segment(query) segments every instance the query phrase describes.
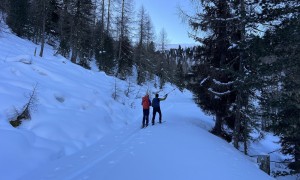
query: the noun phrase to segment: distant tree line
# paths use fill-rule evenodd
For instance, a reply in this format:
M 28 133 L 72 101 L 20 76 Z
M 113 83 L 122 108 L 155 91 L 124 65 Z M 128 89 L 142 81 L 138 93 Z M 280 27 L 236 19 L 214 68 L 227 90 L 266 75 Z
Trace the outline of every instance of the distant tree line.
M 160 40 L 156 41 L 155 36 L 154 28 L 149 15 L 144 7 L 140 7 L 138 13 L 134 14 L 134 5 L 132 0 L 17 0 L 4 0 L 0 2 L 0 11 L 5 14 L 6 22 L 13 32 L 18 36 L 29 39 L 40 46 L 39 55 L 43 56 L 44 43 L 52 45 L 56 49 L 56 54 L 60 54 L 68 59 L 72 62 L 80 65 L 85 68 L 90 69 L 90 61 L 95 58 L 98 69 L 121 79 L 125 79 L 133 73 L 135 67 L 137 71 L 137 80 L 138 84 L 142 84 L 148 80 L 153 79 L 155 74 L 163 77 L 159 70 L 164 69 L 161 62 L 166 59 L 162 52 L 155 43 L 166 42 Z M 166 80 L 159 78 L 161 88 L 164 84 Z

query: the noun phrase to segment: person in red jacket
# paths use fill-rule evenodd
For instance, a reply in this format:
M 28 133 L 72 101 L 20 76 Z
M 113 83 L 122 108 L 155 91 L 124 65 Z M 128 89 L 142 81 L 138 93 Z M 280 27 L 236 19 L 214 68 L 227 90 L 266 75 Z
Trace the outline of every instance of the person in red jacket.
M 142 99 L 143 112 L 143 116 L 142 127 L 143 128 L 147 127 L 149 123 L 149 117 L 151 102 L 149 98 L 148 92 Z

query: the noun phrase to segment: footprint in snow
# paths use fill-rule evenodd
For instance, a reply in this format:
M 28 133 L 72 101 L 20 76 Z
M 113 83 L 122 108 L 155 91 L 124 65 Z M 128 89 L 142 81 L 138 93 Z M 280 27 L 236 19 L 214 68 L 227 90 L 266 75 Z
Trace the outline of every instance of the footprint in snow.
M 80 158 L 83 159 L 87 157 L 85 155 L 81 155 Z
M 62 170 L 61 169 L 61 167 L 57 167 L 53 170 L 56 171 Z
M 112 160 L 110 161 L 109 162 L 110 165 L 114 165 L 116 162 Z

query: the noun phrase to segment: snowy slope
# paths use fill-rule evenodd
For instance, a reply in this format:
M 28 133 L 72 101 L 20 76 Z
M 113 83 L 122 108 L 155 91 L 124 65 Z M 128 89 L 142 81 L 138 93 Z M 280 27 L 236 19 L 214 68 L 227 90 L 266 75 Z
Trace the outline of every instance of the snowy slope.
M 188 180 L 199 179 L 260 179 L 273 179 L 258 169 L 257 165 L 246 159 L 245 156 L 235 150 L 232 146 L 216 137 L 209 134 L 204 129 L 210 124 L 201 121 L 197 110 L 193 103 L 188 93 L 183 96 L 176 94 L 177 97 L 172 97 L 163 103 L 164 115 L 165 123 L 142 129 L 136 126 L 130 126 L 108 135 L 90 147 L 73 155 L 48 164 L 30 173 L 21 179 L 59 179 L 63 180 L 72 179 L 103 179 L 107 180 L 128 179 L 141 179 L 145 180 L 162 179 Z M 183 111 L 182 107 L 186 108 Z
M 34 50 L 38 46 L 26 40 L 21 39 L 6 33 L 3 33 L 0 40 L 0 97 L 1 101 L 0 106 L 0 136 L 3 137 L 0 142 L 0 156 L 1 162 L 0 173 L 6 179 L 17 177 L 31 169 L 36 168 L 39 164 L 71 154 L 94 143 L 105 134 L 110 131 L 124 126 L 136 120 L 133 114 L 135 109 L 128 108 L 129 104 L 135 107 L 135 101 L 126 97 L 120 97 L 117 102 L 111 98 L 115 81 L 115 79 L 107 76 L 101 72 L 88 71 L 72 63 L 60 56 L 55 57 L 50 47 L 47 47 L 44 58 L 37 57 L 33 56 Z M 33 88 L 37 83 L 37 95 L 38 101 L 31 120 L 22 124 L 22 126 L 16 129 L 11 127 L 8 121 L 14 113 L 14 109 L 20 109 L 28 102 L 27 94 L 31 93 Z M 117 81 L 121 93 L 121 88 L 126 86 L 125 82 Z M 29 161 L 32 162 L 29 164 L 23 164 Z M 138 92 L 133 92 L 135 97 Z M 30 61 L 33 64 L 25 64 Z
M 156 90 L 148 83 L 142 87 L 135 85 L 131 88 L 130 97 L 125 97 L 124 92 L 128 87 L 128 82 L 117 80 L 100 72 L 86 70 L 74 64 L 60 56 L 53 56 L 52 47 L 46 46 L 45 54 L 43 58 L 33 56 L 34 50 L 38 46 L 29 41 L 21 39 L 5 31 L 0 38 L 0 154 L 0 179 L 8 180 L 21 179 L 49 179 L 53 180 L 62 179 L 129 179 L 133 180 L 150 179 L 272 179 L 261 171 L 256 164 L 227 143 L 207 132 L 213 125 L 212 118 L 204 115 L 192 100 L 192 95 L 189 91 L 181 92 L 176 90 L 171 93 L 166 101 L 161 102 L 165 123 L 140 129 L 142 112 L 140 103 L 142 96 L 149 87 L 152 95 Z M 12 128 L 8 121 L 14 113 L 14 109 L 20 109 L 28 100 L 26 94 L 30 93 L 36 84 L 38 88 L 36 109 L 32 114 L 32 119 L 23 123 L 19 128 Z M 172 85 L 167 85 L 160 94 L 162 95 L 173 89 Z M 118 97 L 115 101 L 112 96 L 116 82 L 117 86 Z

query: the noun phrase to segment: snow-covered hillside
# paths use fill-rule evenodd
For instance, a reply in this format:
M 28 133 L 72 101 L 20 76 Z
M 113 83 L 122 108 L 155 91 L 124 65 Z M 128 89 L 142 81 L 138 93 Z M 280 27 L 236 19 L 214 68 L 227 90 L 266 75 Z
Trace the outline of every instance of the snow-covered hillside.
M 203 114 L 199 108 L 193 102 L 191 93 L 187 91 L 181 92 L 177 90 L 170 93 L 166 101 L 161 102 L 164 123 L 142 129 L 140 128 L 142 115 L 141 98 L 149 88 L 152 98 L 155 91 L 150 82 L 141 87 L 136 85 L 130 85 L 130 94 L 128 98 L 124 93 L 128 88 L 128 82 L 118 80 L 103 73 L 85 69 L 60 56 L 53 56 L 54 52 L 50 46 L 46 47 L 44 58 L 34 56 L 34 49 L 40 47 L 29 41 L 21 39 L 7 32 L 3 32 L 0 37 L 0 148 L 0 179 L 6 180 L 23 179 L 29 180 L 46 179 L 52 180 L 79 179 L 95 179 L 116 180 L 121 179 L 140 180 L 147 179 L 151 180 L 216 179 L 273 179 L 260 170 L 254 160 L 247 157 L 224 141 L 212 135 L 208 131 L 213 125 L 212 118 Z M 37 84 L 37 88 L 35 108 L 31 115 L 31 120 L 25 121 L 18 128 L 14 128 L 10 125 L 9 121 L 15 113 L 15 109 L 19 110 L 28 102 L 28 96 Z M 175 88 L 168 84 L 159 94 L 163 95 Z M 259 154 L 277 148 L 272 144 L 270 149 L 259 149 Z M 117 100 L 111 98 L 116 84 L 117 90 Z

